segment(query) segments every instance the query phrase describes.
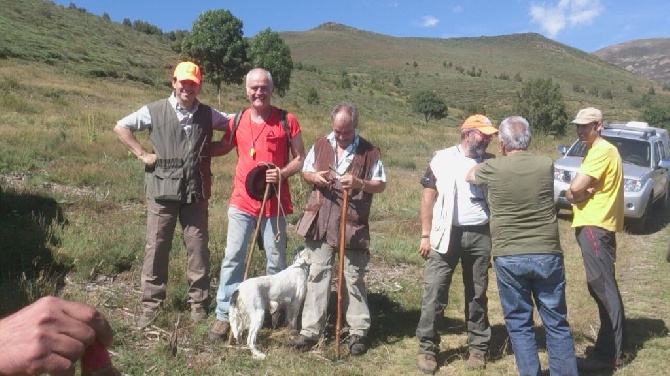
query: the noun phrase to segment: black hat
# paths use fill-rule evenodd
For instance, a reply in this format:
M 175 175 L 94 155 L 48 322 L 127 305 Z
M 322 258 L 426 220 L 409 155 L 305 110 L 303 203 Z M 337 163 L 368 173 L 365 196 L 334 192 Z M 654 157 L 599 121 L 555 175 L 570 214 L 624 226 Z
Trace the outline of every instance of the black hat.
M 245 183 L 245 188 L 248 195 L 252 198 L 258 201 L 262 201 L 263 199 L 266 183 L 265 176 L 267 170 L 271 168 L 275 168 L 275 166 L 271 164 L 264 164 L 254 167 L 248 174 Z M 275 196 L 276 192 L 273 184 L 269 185 L 268 199 L 269 199 Z

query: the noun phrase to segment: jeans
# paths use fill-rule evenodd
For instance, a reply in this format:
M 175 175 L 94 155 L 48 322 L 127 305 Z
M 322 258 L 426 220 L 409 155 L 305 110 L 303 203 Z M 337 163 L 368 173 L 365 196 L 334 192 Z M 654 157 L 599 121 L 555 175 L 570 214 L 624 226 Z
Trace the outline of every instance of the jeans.
M 519 375 L 526 376 L 539 376 L 541 371 L 533 322 L 533 301 L 536 305 L 546 333 L 546 342 L 549 358 L 550 375 L 578 375 L 573 339 L 567 318 L 567 310 L 565 292 L 566 285 L 563 258 L 561 254 L 525 254 L 494 257 L 494 266 L 503 314 L 514 352 Z
M 451 231 L 449 249 L 445 255 L 432 250 L 426 260 L 424 274 L 424 288 L 421 315 L 416 331 L 416 335 L 419 341 L 419 353 L 429 354 L 434 356 L 438 354 L 441 339 L 436 326 L 440 321 L 448 302 L 448 293 L 454 271 L 460 260 L 462 264 L 462 275 L 464 287 L 465 318 L 468 334 L 469 353 L 484 356 L 488 350 L 491 336 L 491 331 L 488 319 L 488 300 L 486 292 L 488 285 L 488 270 L 490 265 L 491 245 L 490 233 L 488 225 L 481 226 L 453 227 Z
M 216 298 L 217 302 L 216 313 L 218 321 L 229 322 L 228 313 L 230 306 L 230 298 L 239 285 L 243 280 L 245 262 L 249 240 L 255 228 L 258 218 L 239 210 L 234 207 L 228 207 L 228 218 L 227 241 L 224 257 L 221 264 L 220 281 Z M 259 230 L 263 240 L 267 260 L 266 269 L 266 275 L 275 274 L 286 268 L 286 221 L 283 216 L 262 218 Z M 279 238 L 275 239 L 278 229 L 280 233 Z

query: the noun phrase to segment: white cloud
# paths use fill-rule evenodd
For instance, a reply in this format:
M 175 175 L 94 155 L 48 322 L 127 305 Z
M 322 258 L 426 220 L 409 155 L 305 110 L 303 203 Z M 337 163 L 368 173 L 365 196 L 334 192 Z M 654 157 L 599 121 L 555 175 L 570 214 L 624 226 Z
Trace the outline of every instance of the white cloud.
M 396 8 L 400 5 L 399 4 L 397 1 L 393 1 L 389 3 L 388 2 L 388 6 L 392 8 Z
M 464 8 L 460 5 L 456 5 L 451 8 L 451 9 L 453 13 L 462 13 L 463 9 Z
M 539 24 L 541 28 L 547 33 L 550 38 L 554 37 L 568 25 L 572 26 L 591 23 L 603 12 L 604 8 L 599 0 L 560 0 L 554 5 L 549 5 L 545 4 L 541 5 L 531 5 L 530 10 L 531 22 Z
M 422 27 L 431 27 L 435 26 L 439 23 L 439 19 L 435 18 L 437 17 L 429 16 L 424 16 L 421 21 L 420 24 Z

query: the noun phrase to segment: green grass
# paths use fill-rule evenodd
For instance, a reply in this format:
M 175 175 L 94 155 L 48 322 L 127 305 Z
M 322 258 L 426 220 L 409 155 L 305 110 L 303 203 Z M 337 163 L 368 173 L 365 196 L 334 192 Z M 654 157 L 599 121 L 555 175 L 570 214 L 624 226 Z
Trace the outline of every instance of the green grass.
M 124 373 L 153 375 L 232 374 L 364 375 L 414 373 L 417 344 L 414 334 L 420 311 L 422 288 L 422 261 L 418 255 L 420 179 L 434 151 L 455 144 L 459 138 L 458 126 L 468 105 L 483 105 L 496 122 L 507 116 L 519 82 L 492 78 L 504 72 L 513 77 L 519 71 L 524 79 L 549 74 L 561 84 L 570 112 L 591 104 L 600 106 L 608 117 L 628 120 L 640 115 L 629 103 L 648 88 L 649 82 L 576 50 L 530 34 L 487 38 L 437 39 L 393 38 L 332 25 L 303 33 L 281 33 L 292 48 L 294 59 L 317 68 L 294 71 L 289 93 L 274 103 L 298 115 L 307 147 L 329 130 L 329 107 L 342 100 L 352 101 L 361 111 L 360 133 L 381 148 L 389 187 L 374 199 L 372 218 L 372 258 L 367 282 L 373 316 L 370 353 L 362 357 L 333 362 L 332 326 L 327 330 L 329 341 L 315 353 L 295 354 L 283 347 L 288 332 L 262 330 L 259 344 L 270 355 L 265 362 L 255 362 L 245 349 L 209 344 L 205 339 L 212 320 L 194 326 L 188 319 L 185 272 L 186 258 L 180 230 L 174 238 L 167 298 L 155 328 L 140 332 L 133 328 L 138 313 L 140 271 L 143 257 L 145 218 L 142 165 L 124 149 L 111 130 L 117 119 L 170 92 L 164 84 L 177 57 L 161 41 L 114 24 L 103 24 L 98 17 L 35 0 L 20 2 L 0 1 L 4 11 L 0 22 L 0 144 L 0 315 L 9 313 L 45 294 L 55 294 L 95 305 L 109 317 L 116 333 L 112 359 Z M 670 366 L 667 305 L 670 265 L 664 261 L 670 217 L 656 212 L 654 231 L 645 235 L 619 234 L 618 273 L 632 340 L 632 362 L 620 374 L 660 375 Z M 592 341 L 597 307 L 586 291 L 582 261 L 565 212 L 561 214 L 560 227 L 568 272 L 568 309 L 579 354 Z M 210 245 L 213 277 L 217 279 L 226 241 L 227 209 L 235 158 L 231 155 L 213 160 L 213 196 L 210 202 Z M 443 358 L 456 373 L 466 375 L 463 358 L 467 351 L 463 320 L 462 281 L 455 277 L 442 338 Z M 487 375 L 516 374 L 513 359 L 509 352 L 495 284 L 491 273 L 489 303 L 494 335 Z M 448 99 L 450 117 L 425 123 L 420 115 L 411 114 L 406 98 L 416 89 L 433 89 Z M 246 107 L 241 86 L 223 86 L 221 106 L 208 83 L 199 98 L 229 113 Z M 288 216 L 290 254 L 302 243 L 292 230 L 311 189 L 296 176 L 291 183 L 296 213 Z M 534 134 L 532 152 L 557 157 L 556 146 L 574 140 L 574 129 L 568 129 L 568 135 L 560 139 Z M 614 100 L 604 100 L 570 90 L 576 81 L 586 88 L 612 89 Z M 166 340 L 179 319 L 177 357 L 168 356 Z M 305 94 L 312 85 L 318 90 L 321 105 L 307 105 Z M 256 251 L 251 275 L 263 274 L 264 256 Z M 473 66 L 483 71 L 480 78 L 457 73 L 456 65 L 468 70 Z M 344 90 L 338 87 L 343 69 L 351 79 L 352 89 Z M 119 77 L 91 77 L 91 71 L 102 67 Z M 151 84 L 130 79 L 127 74 L 151 78 Z M 667 100 L 668 94 L 659 92 L 653 100 Z M 146 131 L 139 138 L 148 147 Z M 620 89 L 632 84 L 634 93 Z M 396 74 L 403 84 L 393 84 Z M 540 355 L 546 365 L 545 349 Z

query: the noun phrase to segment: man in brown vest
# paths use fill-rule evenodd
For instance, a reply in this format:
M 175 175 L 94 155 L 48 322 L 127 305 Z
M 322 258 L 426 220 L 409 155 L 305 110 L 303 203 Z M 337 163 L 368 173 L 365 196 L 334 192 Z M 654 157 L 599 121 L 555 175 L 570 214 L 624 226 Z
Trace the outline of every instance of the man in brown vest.
M 213 129 L 224 131 L 230 116 L 199 102 L 196 97 L 201 89 L 201 72 L 199 66 L 191 62 L 181 62 L 175 68 L 172 81 L 174 92 L 167 98 L 145 105 L 135 112 L 118 121 L 114 129 L 122 143 L 145 165 L 145 192 L 147 200 L 147 221 L 145 255 L 141 278 L 142 296 L 142 312 L 137 326 L 144 328 L 152 322 L 161 303 L 165 300 L 169 257 L 175 228 L 178 220 L 182 226 L 188 261 L 187 270 L 189 302 L 191 306 L 191 319 L 195 322 L 205 319 L 209 288 L 210 252 L 208 246 L 208 202 L 211 192 L 211 156 L 222 154 L 217 150 L 226 148 L 221 142 L 212 142 Z M 149 129 L 152 152 L 147 152 L 135 137 L 134 132 Z
M 311 256 L 311 264 L 302 319 L 302 329 L 300 335 L 290 340 L 288 346 L 301 351 L 307 351 L 317 343 L 326 323 L 326 314 L 330 292 L 332 268 L 335 253 L 339 246 L 339 230 L 343 190 L 349 190 L 345 237 L 344 279 L 346 292 L 343 298 L 343 305 L 349 329 L 349 350 L 352 355 L 362 355 L 367 349 L 366 336 L 370 327 L 370 315 L 367 303 L 366 287 L 364 282 L 365 272 L 370 257 L 369 248 L 369 217 L 373 194 L 383 192 L 387 184 L 379 149 L 357 134 L 358 110 L 350 103 L 340 103 L 333 108 L 330 115 L 333 131 L 328 135 L 317 140 L 307 155 L 302 172 L 304 180 L 313 186 L 305 211 L 297 226 L 297 233 L 305 237 L 305 245 Z

